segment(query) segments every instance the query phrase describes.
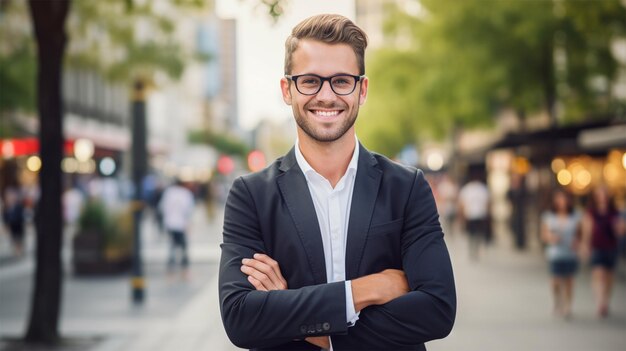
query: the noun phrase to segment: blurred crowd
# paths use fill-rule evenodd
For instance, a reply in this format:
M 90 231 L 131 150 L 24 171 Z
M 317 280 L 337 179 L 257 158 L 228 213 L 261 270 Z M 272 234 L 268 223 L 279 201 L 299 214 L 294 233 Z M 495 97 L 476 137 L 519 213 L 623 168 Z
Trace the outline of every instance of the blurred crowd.
M 128 211 L 134 191 L 132 183 L 119 178 L 109 177 L 72 177 L 67 179 L 61 199 L 65 238 L 71 240 L 81 229 L 81 218 L 87 216 L 85 209 L 91 204 L 101 205 L 107 213 L 116 213 Z M 172 213 L 181 207 L 178 200 L 171 196 L 163 197 L 169 188 L 185 189 L 192 205 L 199 202 L 204 203 L 208 216 L 211 220 L 215 215 L 215 203 L 224 203 L 228 189 L 228 180 L 217 176 L 208 182 L 185 182 L 178 179 L 169 179 L 154 175 L 150 175 L 144 178 L 142 193 L 147 215 L 155 221 L 160 231 L 165 232 L 179 225 L 169 223 L 178 221 L 163 215 L 168 212 Z M 30 228 L 35 226 L 36 209 L 40 193 L 37 183 L 26 185 L 13 185 L 5 186 L 0 197 L 0 211 L 2 215 L 0 229 L 0 235 L 5 235 L 9 237 L 12 248 L 13 256 L 20 257 L 25 254 L 25 241 Z
M 606 318 L 610 312 L 611 294 L 616 277 L 615 273 L 619 266 L 626 264 L 626 212 L 625 199 L 614 195 L 605 186 L 597 186 L 587 194 L 576 197 L 564 188 L 555 188 L 550 195 L 550 201 L 545 205 L 537 203 L 530 206 L 540 213 L 537 230 L 525 232 L 521 235 L 532 236 L 525 240 L 535 240 L 545 252 L 547 269 L 550 275 L 550 287 L 552 292 L 555 314 L 566 319 L 571 318 L 574 281 L 581 265 L 590 267 L 592 287 L 594 294 L 598 318 Z M 447 236 L 467 235 L 469 243 L 469 258 L 478 261 L 481 252 L 495 240 L 510 234 L 516 240 L 520 230 L 533 226 L 525 223 L 515 214 L 521 211 L 516 206 L 520 194 L 516 190 L 515 181 L 520 178 L 511 178 L 512 183 L 507 195 L 510 211 L 507 219 L 508 233 L 494 233 L 494 224 L 492 198 L 486 180 L 478 173 L 470 171 L 465 182 L 458 184 L 446 173 L 428 175 L 439 211 L 442 225 Z

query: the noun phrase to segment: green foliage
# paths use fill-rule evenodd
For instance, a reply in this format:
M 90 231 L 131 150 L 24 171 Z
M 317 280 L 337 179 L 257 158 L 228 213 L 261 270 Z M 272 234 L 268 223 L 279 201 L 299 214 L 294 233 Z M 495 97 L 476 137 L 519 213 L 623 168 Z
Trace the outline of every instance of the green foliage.
M 359 134 L 376 145 L 378 150 L 393 156 L 404 145 L 422 138 L 442 138 L 454 127 L 489 126 L 500 108 L 512 108 L 521 114 L 548 111 L 556 121 L 555 107 L 557 100 L 563 108 L 561 120 L 565 122 L 612 112 L 618 104 L 610 95 L 609 83 L 616 79 L 618 65 L 610 51 L 611 39 L 626 34 L 626 9 L 619 0 L 573 1 L 421 0 L 422 12 L 410 14 L 399 7 L 387 7 L 386 45 L 368 56 L 368 75 L 371 81 L 368 101 L 360 117 Z
M 89 200 L 85 205 L 78 220 L 80 231 L 88 232 L 89 231 L 107 231 L 113 226 L 107 210 L 103 202 L 98 200 Z
M 36 66 L 34 54 L 31 46 L 26 40 L 23 46 L 12 52 L 6 56 L 0 56 L 0 94 L 0 113 L 3 111 L 23 109 L 29 111 L 33 111 L 35 107 L 35 84 Z
M 132 211 L 128 208 L 121 212 L 112 214 L 111 218 L 113 225 L 113 230 L 107 231 L 105 234 L 105 248 L 111 250 L 111 249 L 115 250 L 117 254 L 122 254 L 124 253 L 129 254 L 133 246 L 133 225 L 134 221 Z
M 34 42 L 27 18 L 26 2 L 18 1 L 12 1 L 3 4 L 0 14 L 0 117 L 9 111 L 23 110 L 28 111 L 34 111 L 36 105 L 35 98 L 36 59 Z
M 286 2 L 286 0 L 261 0 L 263 5 L 267 6 L 268 14 L 276 21 L 284 12 L 284 5 Z
M 96 1 L 77 0 L 73 2 L 72 13 L 67 25 L 70 38 L 70 43 L 67 53 L 67 61 L 70 66 L 96 70 L 112 80 L 131 83 L 138 78 L 150 82 L 156 72 L 161 72 L 173 79 L 179 79 L 187 63 L 196 60 L 207 60 L 208 58 L 186 49 L 181 45 L 176 34 L 178 16 L 172 15 L 173 13 L 190 17 L 193 12 L 204 8 L 205 1 L 197 0 L 166 2 L 122 0 Z
M 245 159 L 250 150 L 248 146 L 244 142 L 237 138 L 223 133 L 218 133 L 211 130 L 196 130 L 190 132 L 188 136 L 188 141 L 193 144 L 201 143 L 210 145 L 220 152 L 226 154 L 240 156 Z
M 79 233 L 96 233 L 103 236 L 104 240 L 104 249 L 112 249 L 124 251 L 128 251 L 132 248 L 133 234 L 133 220 L 132 213 L 129 209 L 119 212 L 114 213 L 110 212 L 102 201 L 93 199 L 87 202 L 84 207 L 78 220 L 79 228 Z

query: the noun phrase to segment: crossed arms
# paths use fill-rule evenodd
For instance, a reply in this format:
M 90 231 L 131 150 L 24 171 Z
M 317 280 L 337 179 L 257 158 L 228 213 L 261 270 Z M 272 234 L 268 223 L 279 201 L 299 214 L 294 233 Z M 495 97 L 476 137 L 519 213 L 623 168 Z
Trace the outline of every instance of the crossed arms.
M 402 270 L 388 269 L 378 273 L 365 276 L 352 281 L 352 290 L 354 307 L 357 312 L 371 305 L 381 305 L 405 294 L 408 292 L 408 283 Z M 248 281 L 254 286 L 256 290 L 262 291 L 283 290 L 288 289 L 287 283 L 282 274 L 278 262 L 264 254 L 255 254 L 252 259 L 244 258 L 242 261 L 241 271 L 248 276 Z M 325 336 L 319 337 L 307 337 L 305 340 L 310 343 L 325 349 L 330 348 L 330 342 L 329 337 Z
M 430 340 L 445 337 L 451 330 L 454 320 L 456 305 L 453 279 L 449 257 L 442 236 L 432 195 L 422 176 L 418 173 L 407 202 L 415 205 L 415 209 L 407 208 L 404 218 L 404 227 L 402 237 L 402 271 L 386 270 L 352 280 L 352 293 L 356 311 L 360 311 L 359 319 L 355 326 L 348 328 L 346 317 L 345 282 L 339 282 L 291 288 L 282 276 L 278 263 L 274 264 L 268 256 L 253 256 L 267 251 L 260 232 L 259 221 L 253 198 L 244 179 L 238 178 L 233 185 L 226 207 L 220 271 L 220 306 L 226 332 L 235 345 L 248 348 L 276 346 L 296 340 L 304 340 L 321 347 L 328 347 L 326 335 L 332 337 L 333 349 L 410 348 Z M 291 262 L 279 262 L 284 266 Z

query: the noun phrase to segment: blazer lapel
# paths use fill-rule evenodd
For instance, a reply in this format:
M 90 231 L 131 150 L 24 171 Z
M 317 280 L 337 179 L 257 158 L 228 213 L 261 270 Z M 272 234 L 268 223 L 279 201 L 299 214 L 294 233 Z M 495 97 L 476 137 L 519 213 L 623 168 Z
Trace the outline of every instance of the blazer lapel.
M 293 147 L 290 152 L 284 157 L 281 163 L 280 170 L 284 172 L 277 177 L 277 182 L 284 200 L 297 229 L 298 234 L 302 242 L 316 284 L 321 284 L 327 282 L 323 245 L 319 224 L 314 206 L 305 177 L 298 165 L 295 158 L 295 152 Z
M 377 166 L 378 163 L 371 153 L 359 144 L 360 149 L 357 173 L 355 180 L 348 227 L 346 250 L 346 280 L 357 278 L 358 276 L 359 265 L 362 259 L 363 251 L 366 241 L 382 176 L 382 172 Z

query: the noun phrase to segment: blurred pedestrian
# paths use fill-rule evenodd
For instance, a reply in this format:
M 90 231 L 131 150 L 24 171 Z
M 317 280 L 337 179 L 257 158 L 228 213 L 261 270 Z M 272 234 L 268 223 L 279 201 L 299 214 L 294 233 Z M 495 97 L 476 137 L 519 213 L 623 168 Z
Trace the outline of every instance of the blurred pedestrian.
M 159 237 L 164 232 L 163 213 L 159 204 L 160 204 L 164 191 L 164 183 L 160 180 L 158 180 L 154 191 L 150 199 L 149 203 L 153 211 L 154 215 L 154 219 L 157 226 Z
M 174 183 L 164 191 L 159 206 L 162 213 L 164 226 L 170 236 L 171 244 L 170 256 L 168 262 L 168 268 L 171 274 L 175 268 L 177 251 L 180 250 L 181 260 L 182 274 L 184 278 L 188 278 L 188 269 L 189 263 L 187 241 L 187 233 L 189 229 L 194 206 L 194 198 L 192 192 L 185 186 L 181 180 L 176 179 Z
M 470 173 L 470 181 L 463 186 L 459 193 L 459 218 L 469 236 L 470 258 L 474 260 L 478 258 L 480 247 L 484 244 L 489 243 L 491 235 L 490 232 L 490 195 L 487 187 L 478 173 L 475 171 Z
M 67 225 L 71 227 L 75 224 L 79 217 L 85 200 L 85 196 L 77 187 L 71 186 L 66 189 L 62 196 L 62 200 L 64 221 Z
M 4 203 L 2 215 L 3 220 L 9 231 L 14 252 L 16 256 L 22 256 L 24 252 L 25 220 L 25 212 L 24 199 L 18 188 L 10 187 L 5 190 Z
M 458 192 L 458 187 L 448 174 L 443 174 L 440 181 L 436 187 L 438 196 L 438 204 L 440 208 L 439 212 L 442 217 L 442 225 L 445 233 L 449 234 L 453 234 L 454 230 L 453 225 L 455 221 L 456 212 L 457 208 L 456 204 Z
M 625 226 L 622 230 L 626 231 L 626 198 L 622 192 L 621 196 L 615 196 L 615 205 L 618 212 L 621 223 Z M 626 268 L 626 232 L 618 238 L 618 254 L 617 271 L 619 271 L 620 263 L 621 261 L 622 267 Z M 626 273 L 626 269 L 622 269 L 621 272 Z
M 514 236 L 515 247 L 520 250 L 523 250 L 526 246 L 526 203 L 527 193 L 525 176 L 514 172 L 511 175 L 511 181 L 509 190 L 507 192 L 507 197 L 510 202 L 512 210 L 510 221 L 510 226 L 511 232 Z
M 624 234 L 624 223 L 620 220 L 619 215 L 605 187 L 598 187 L 593 190 L 589 199 L 588 208 L 583 221 L 583 232 L 585 256 L 590 256 L 590 263 L 592 267 L 592 286 L 596 300 L 598 317 L 603 318 L 607 317 L 609 313 L 609 305 L 614 278 L 614 271 L 617 263 L 618 253 L 618 237 Z
M 546 253 L 552 277 L 552 289 L 555 313 L 566 318 L 570 318 L 573 295 L 573 281 L 578 268 L 578 260 L 577 251 L 580 233 L 581 214 L 574 210 L 571 200 L 568 194 L 562 190 L 558 190 L 553 193 L 551 210 L 547 211 L 542 215 L 541 226 L 541 240 L 547 244 Z

